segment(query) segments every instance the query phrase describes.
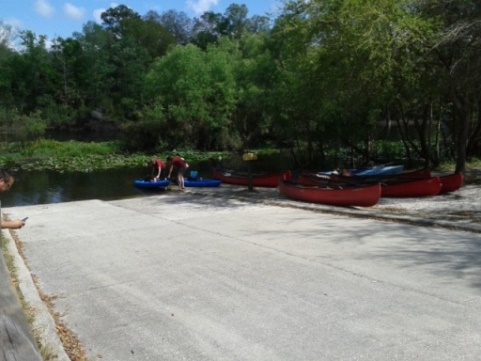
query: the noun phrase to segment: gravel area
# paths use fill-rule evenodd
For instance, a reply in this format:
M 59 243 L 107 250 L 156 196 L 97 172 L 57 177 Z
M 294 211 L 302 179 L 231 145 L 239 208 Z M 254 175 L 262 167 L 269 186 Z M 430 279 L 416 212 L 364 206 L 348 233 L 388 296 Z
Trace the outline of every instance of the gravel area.
M 372 208 L 374 210 L 392 214 L 401 214 L 447 221 L 452 221 L 476 224 L 481 224 L 481 170 L 476 169 L 467 171 L 465 177 L 465 185 L 460 189 L 451 193 L 432 197 L 420 198 L 381 198 L 380 202 Z
M 381 215 L 390 216 L 407 216 L 420 219 L 436 221 L 444 221 L 453 224 L 473 225 L 477 229 L 481 229 L 481 169 L 467 171 L 465 178 L 465 186 L 454 192 L 433 197 L 399 198 L 381 198 L 378 204 L 372 207 L 361 207 L 357 209 L 361 215 L 370 214 L 374 217 Z M 189 189 L 190 192 L 202 195 L 209 195 L 225 197 L 231 197 L 243 199 L 275 203 L 302 207 L 342 213 L 346 212 L 353 215 L 358 212 L 350 212 L 348 208 L 327 206 L 326 205 L 305 203 L 290 200 L 279 194 L 278 189 L 274 188 L 256 188 L 252 193 L 241 187 L 223 184 L 221 188 Z
M 376 206 L 372 207 L 373 210 L 382 211 L 388 213 L 410 215 L 425 218 L 429 218 L 440 219 L 448 221 L 459 221 L 469 223 L 481 223 L 481 186 L 473 185 L 467 185 L 452 193 L 433 197 L 419 198 L 382 198 Z

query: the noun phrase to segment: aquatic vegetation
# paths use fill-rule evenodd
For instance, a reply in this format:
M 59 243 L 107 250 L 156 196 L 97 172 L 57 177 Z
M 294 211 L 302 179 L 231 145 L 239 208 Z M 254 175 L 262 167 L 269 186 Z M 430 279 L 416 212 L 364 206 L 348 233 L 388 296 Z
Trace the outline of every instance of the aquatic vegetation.
M 224 153 L 216 152 L 196 152 L 188 150 L 184 151 L 176 150 L 162 154 L 127 154 L 122 149 L 120 143 L 114 142 L 89 142 L 69 141 L 63 142 L 43 139 L 27 143 L 0 143 L 0 167 L 11 169 L 32 170 L 53 170 L 61 172 L 68 171 L 77 171 L 86 172 L 97 170 L 120 168 L 132 168 L 146 166 L 155 155 L 164 159 L 170 154 L 175 154 L 179 153 L 191 161 L 199 161 L 217 157 Z

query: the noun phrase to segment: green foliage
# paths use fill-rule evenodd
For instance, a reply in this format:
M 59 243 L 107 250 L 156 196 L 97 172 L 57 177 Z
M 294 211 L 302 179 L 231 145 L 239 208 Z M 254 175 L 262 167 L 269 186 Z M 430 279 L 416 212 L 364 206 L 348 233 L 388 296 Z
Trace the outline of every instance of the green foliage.
M 55 158 L 78 156 L 97 155 L 99 156 L 108 155 L 112 153 L 117 153 L 119 149 L 119 144 L 116 142 L 93 142 L 89 143 L 74 141 L 63 142 L 41 139 L 36 141 L 25 144 L 22 149 L 22 155 L 30 157 L 57 157 Z
M 41 139 L 33 142 L 13 143 L 2 143 L 0 146 L 0 151 L 7 154 L 0 157 L 0 166 L 11 168 L 20 168 L 24 170 L 29 170 L 48 169 L 62 171 L 88 171 L 94 169 L 104 169 L 128 166 L 134 166 L 139 164 L 137 159 L 133 158 L 123 159 L 125 158 L 120 152 L 120 146 L 118 142 L 90 143 L 86 143 L 74 141 L 63 142 Z
M 26 139 L 35 139 L 42 138 L 45 133 L 46 127 L 45 120 L 41 119 L 38 113 L 36 113 L 31 116 L 27 117 L 26 116 L 24 128 L 25 126 Z
M 41 117 L 39 111 L 28 115 L 23 115 L 15 111 L 7 111 L 4 109 L 0 109 L 0 124 L 2 131 L 2 138 L 11 141 L 25 141 L 37 139 L 44 136 L 46 128 L 46 122 Z
M 57 38 L 48 47 L 46 38 L 27 31 L 20 34 L 21 51 L 7 48 L 9 28 L 0 23 L 4 32 L 0 39 L 0 107 L 6 110 L 0 116 L 0 129 L 4 139 L 30 140 L 41 137 L 46 127 L 67 128 L 89 123 L 92 112 L 121 125 L 125 132 L 123 147 L 128 150 L 198 149 L 203 150 L 241 149 L 268 144 L 293 144 L 310 159 L 326 157 L 332 153 L 344 155 L 345 149 L 368 158 L 380 153 L 427 159 L 435 164 L 442 160 L 444 148 L 456 153 L 459 160 L 457 169 L 462 170 L 463 162 L 480 152 L 481 116 L 480 8 L 478 0 L 433 0 L 421 2 L 413 0 L 286 0 L 271 29 L 269 17 L 248 18 L 246 5 L 231 4 L 223 14 L 208 12 L 193 20 L 182 13 L 149 13 L 143 17 L 122 4 L 103 12 L 103 25 L 90 22 L 84 25 L 82 32 L 65 39 Z M 379 143 L 383 137 L 382 125 L 389 122 L 397 123 L 395 138 L 404 141 L 396 145 Z
M 129 168 L 144 167 L 152 158 L 152 153 L 137 153 L 127 154 L 123 152 L 123 144 L 119 142 L 108 142 L 94 143 L 71 141 L 63 142 L 43 140 L 24 143 L 5 142 L 0 144 L 0 166 L 11 169 L 34 170 L 55 170 L 60 172 L 67 171 L 77 171 L 88 172 L 94 170 L 121 168 Z M 170 151 L 156 152 L 156 155 L 165 159 L 169 154 L 180 154 L 190 161 L 198 161 L 211 159 L 225 154 L 218 152 L 197 152 L 190 150 L 176 150 Z
M 123 129 L 124 136 L 122 142 L 124 148 L 130 152 L 155 150 L 158 151 L 168 148 L 168 145 L 165 139 L 164 129 L 166 129 L 164 116 L 161 109 L 157 108 L 148 108 L 146 107 L 140 121 L 132 122 L 126 124 Z
M 403 144 L 400 140 L 396 142 L 390 141 L 379 140 L 374 143 L 373 148 L 374 148 L 373 153 L 373 158 L 396 159 L 400 159 L 405 157 L 405 149 Z
M 194 146 L 200 149 L 210 149 L 217 144 L 221 131 L 228 123 L 232 111 L 235 105 L 235 85 L 232 66 L 228 52 L 220 47 L 211 47 L 205 52 L 192 45 L 188 45 L 184 47 L 178 46 L 172 49 L 167 55 L 156 62 L 146 77 L 145 86 L 146 100 L 150 107 L 163 110 L 167 126 L 163 131 L 164 139 L 169 139 L 168 144 L 173 147 L 179 146 Z
M 126 29 L 128 21 L 140 20 L 140 15 L 128 7 L 124 5 L 117 5 L 119 6 L 112 7 L 108 9 L 101 14 L 101 18 L 105 27 L 109 30 L 116 34 L 117 37 L 122 37 L 128 34 L 128 30 Z

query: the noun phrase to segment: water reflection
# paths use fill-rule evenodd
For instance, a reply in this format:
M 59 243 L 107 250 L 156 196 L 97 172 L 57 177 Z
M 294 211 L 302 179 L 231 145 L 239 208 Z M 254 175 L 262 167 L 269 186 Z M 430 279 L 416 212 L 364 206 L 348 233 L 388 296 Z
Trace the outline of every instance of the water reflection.
M 38 204 L 56 203 L 81 200 L 92 199 L 110 200 L 126 198 L 141 195 L 132 185 L 133 180 L 141 177 L 146 170 L 138 169 L 115 169 L 117 170 L 99 171 L 87 173 L 75 172 L 62 173 L 51 171 L 41 171 L 19 172 L 16 176 L 16 182 L 9 192 L 1 194 L 0 198 L 4 207 Z

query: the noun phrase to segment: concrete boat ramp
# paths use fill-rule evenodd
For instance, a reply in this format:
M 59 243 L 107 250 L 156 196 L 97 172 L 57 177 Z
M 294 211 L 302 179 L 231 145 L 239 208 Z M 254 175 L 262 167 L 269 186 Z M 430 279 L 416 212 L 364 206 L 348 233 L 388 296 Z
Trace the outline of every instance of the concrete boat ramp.
M 8 250 L 14 257 L 22 292 L 37 315 L 32 328 L 61 360 L 70 359 L 57 336 L 51 312 L 55 312 L 62 323 L 78 339 L 87 359 L 112 361 L 135 360 L 169 361 L 192 360 L 286 361 L 385 360 L 478 360 L 481 352 L 481 237 L 476 233 L 346 216 L 267 202 L 253 192 L 249 200 L 230 195 L 214 196 L 197 192 L 166 192 L 150 196 L 107 202 L 96 200 L 9 208 L 2 211 L 11 218 L 29 217 L 27 226 L 15 233 L 22 246 L 21 257 L 9 232 L 3 231 Z M 14 358 L 15 351 L 4 342 L 0 359 L 34 361 L 38 355 L 27 346 L 31 359 Z M 32 280 L 32 274 L 41 293 L 50 299 L 53 306 L 49 313 Z M 31 344 L 27 335 L 18 345 Z M 4 311 L 4 324 L 13 317 Z

